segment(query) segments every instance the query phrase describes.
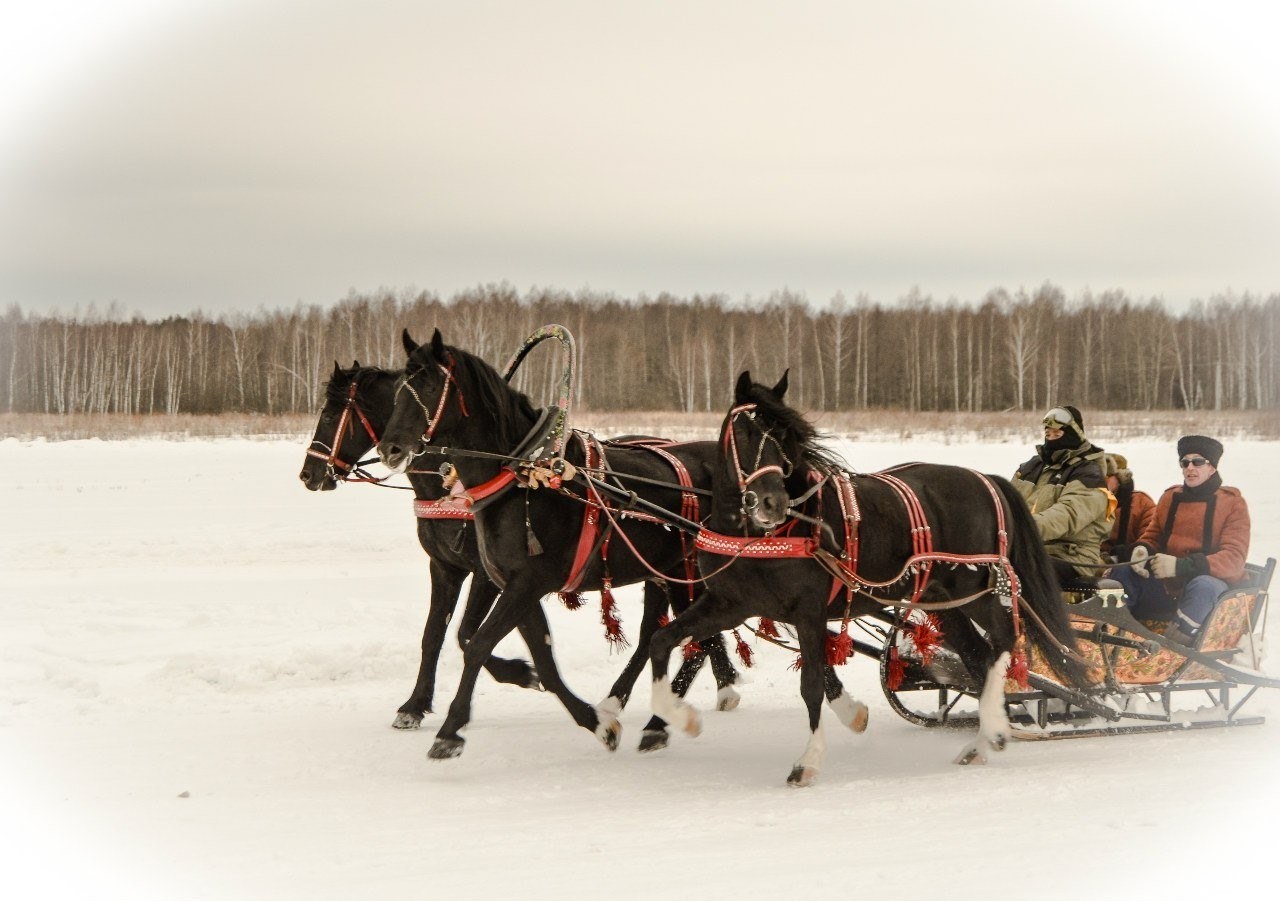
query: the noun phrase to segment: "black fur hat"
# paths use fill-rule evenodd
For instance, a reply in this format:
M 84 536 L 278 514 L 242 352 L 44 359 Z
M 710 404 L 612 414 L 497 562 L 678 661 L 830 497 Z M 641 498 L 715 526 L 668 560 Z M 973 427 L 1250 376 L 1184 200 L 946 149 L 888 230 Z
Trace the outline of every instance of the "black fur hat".
M 1180 459 L 1188 453 L 1196 453 L 1202 455 L 1216 468 L 1223 452 L 1223 447 L 1221 443 L 1210 437 L 1199 435 L 1188 435 L 1180 438 L 1177 443 L 1177 453 Z
M 1074 418 L 1075 422 L 1079 425 L 1082 434 L 1084 430 L 1084 425 L 1082 416 L 1079 409 L 1071 405 L 1063 405 L 1063 408 L 1070 412 Z

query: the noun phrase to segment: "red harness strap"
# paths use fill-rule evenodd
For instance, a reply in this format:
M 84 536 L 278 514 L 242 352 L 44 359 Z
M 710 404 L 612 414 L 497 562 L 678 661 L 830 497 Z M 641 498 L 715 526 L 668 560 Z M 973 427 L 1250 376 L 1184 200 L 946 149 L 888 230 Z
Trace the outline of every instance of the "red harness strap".
M 648 450 L 660 456 L 674 471 L 682 488 L 692 489 L 692 479 L 687 469 L 681 460 L 665 448 L 673 446 L 672 442 L 643 441 L 628 443 Z M 681 540 L 685 569 L 686 587 L 691 603 L 694 599 L 697 576 L 695 556 L 686 536 L 682 532 Z M 701 513 L 698 499 L 691 489 L 682 491 L 681 512 L 682 517 L 693 522 L 701 522 Z
M 569 577 L 560 591 L 571 592 L 576 591 L 583 579 L 585 570 L 599 535 L 599 512 L 604 502 L 596 488 L 588 483 L 587 490 L 587 500 L 584 511 L 583 524 Z M 603 457 L 603 452 L 596 440 L 575 432 L 574 436 L 584 445 L 584 468 L 589 470 L 598 468 Z

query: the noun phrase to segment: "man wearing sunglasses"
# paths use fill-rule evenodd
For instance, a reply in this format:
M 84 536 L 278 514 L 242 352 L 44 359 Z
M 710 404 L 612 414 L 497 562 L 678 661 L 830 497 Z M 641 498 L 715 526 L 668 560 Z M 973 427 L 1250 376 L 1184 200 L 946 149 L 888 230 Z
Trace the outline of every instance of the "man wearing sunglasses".
M 1060 406 L 1047 412 L 1042 420 L 1045 442 L 1036 448 L 1037 455 L 1020 466 L 1011 481 L 1028 503 L 1061 582 L 1065 585 L 1084 577 L 1097 578 L 1103 563 L 1099 547 L 1110 531 L 1114 499 L 1106 488 L 1102 467 L 1104 452 L 1086 439 L 1081 412 L 1073 406 Z
M 1214 438 L 1193 434 L 1177 440 L 1177 453 L 1184 482 L 1166 490 L 1158 502 L 1155 514 L 1131 553 L 1131 567 L 1114 569 L 1111 576 L 1124 584 L 1132 614 L 1141 619 L 1174 619 L 1165 637 L 1190 646 L 1221 594 L 1247 580 L 1245 570 L 1251 530 L 1248 506 L 1238 489 L 1223 485 L 1217 467 L 1224 448 Z

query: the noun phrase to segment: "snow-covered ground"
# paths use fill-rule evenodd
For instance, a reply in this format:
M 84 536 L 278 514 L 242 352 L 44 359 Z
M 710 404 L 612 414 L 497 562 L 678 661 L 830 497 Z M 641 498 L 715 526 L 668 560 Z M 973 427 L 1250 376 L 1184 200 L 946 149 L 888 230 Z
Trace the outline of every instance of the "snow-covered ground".
M 690 694 L 705 714 L 703 734 L 652 756 L 635 753 L 650 694 L 645 677 L 624 717 L 623 748 L 612 755 L 570 721 L 553 697 L 481 680 L 464 756 L 441 764 L 424 757 L 440 714 L 409 734 L 388 727 L 414 676 L 428 583 L 406 493 L 354 486 L 312 495 L 297 481 L 303 442 L 224 440 L 36 443 L 0 440 L 0 573 L 0 898 L 518 898 L 531 899 L 674 897 L 785 898 L 1179 898 L 1280 886 L 1280 777 L 1277 773 L 1280 696 L 1264 692 L 1251 707 L 1272 719 L 1261 727 L 1061 742 L 1016 743 L 985 767 L 953 766 L 963 735 L 928 731 L 896 718 L 882 698 L 873 665 L 860 658 L 847 668 L 846 683 L 873 709 L 869 730 L 853 736 L 827 717 L 828 759 L 816 785 L 801 791 L 783 784 L 807 737 L 796 677 L 782 651 L 762 646 L 738 711 L 717 714 L 707 674 Z M 1243 488 L 1254 514 L 1253 560 L 1280 553 L 1280 483 L 1276 443 L 1231 441 L 1221 465 L 1225 481 Z M 864 471 L 912 459 L 958 463 L 1008 475 L 1029 453 L 1028 444 L 957 440 L 844 445 L 849 461 Z M 561 667 L 580 696 L 599 700 L 622 663 L 605 648 L 595 607 L 572 613 L 548 602 Z M 1119 445 L 1152 495 L 1179 478 L 1171 443 Z M 437 710 L 448 702 L 460 665 L 451 637 L 442 661 Z M 629 588 L 620 597 L 629 632 L 639 619 L 638 594 Z M 501 650 L 523 656 L 517 641 Z

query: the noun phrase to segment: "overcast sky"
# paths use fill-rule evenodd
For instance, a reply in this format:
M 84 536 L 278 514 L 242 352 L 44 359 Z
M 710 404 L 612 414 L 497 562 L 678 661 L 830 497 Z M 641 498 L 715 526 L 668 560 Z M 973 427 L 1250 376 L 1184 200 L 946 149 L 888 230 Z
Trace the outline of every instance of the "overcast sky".
M 988 289 L 1059 284 L 1070 295 L 1116 288 L 1180 305 L 1218 292 L 1280 292 L 1280 4 L 1228 2 L 1031 2 L 557 2 L 365 2 L 0 0 L 0 306 L 65 310 L 114 302 L 147 315 L 330 303 L 355 290 L 422 288 L 444 293 L 485 282 L 656 295 L 716 292 L 759 299 L 786 287 L 822 305 L 837 292 L 891 302 L 916 287 L 938 299 L 979 300 Z

